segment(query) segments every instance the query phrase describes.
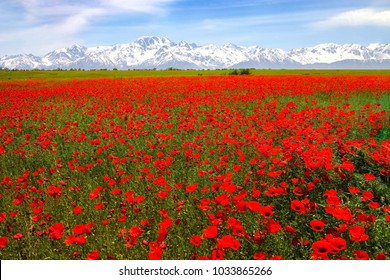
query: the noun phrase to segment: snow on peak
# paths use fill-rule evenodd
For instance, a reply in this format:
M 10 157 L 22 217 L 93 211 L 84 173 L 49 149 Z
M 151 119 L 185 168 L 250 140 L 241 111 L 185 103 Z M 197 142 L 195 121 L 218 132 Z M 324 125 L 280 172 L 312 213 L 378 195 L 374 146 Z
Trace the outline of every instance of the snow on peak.
M 320 44 L 313 47 L 293 49 L 289 51 L 278 49 L 264 48 L 256 46 L 244 47 L 228 43 L 221 46 L 211 45 L 199 46 L 182 41 L 177 44 L 165 37 L 151 36 L 143 36 L 131 43 L 107 46 L 85 47 L 77 44 L 55 50 L 42 57 L 38 57 L 31 55 L 22 55 L 4 56 L 0 58 L 0 67 L 14 69 L 31 69 L 35 68 L 50 69 L 62 68 L 67 69 L 73 68 L 92 69 L 108 68 L 129 69 L 148 69 L 152 68 L 165 69 L 171 67 L 187 69 L 248 68 L 280 68 L 325 67 L 345 68 L 364 67 L 371 67 L 390 68 L 390 44 L 371 44 L 366 47 L 358 44 L 346 44 L 342 45 L 331 43 Z
M 185 41 L 180 41 L 177 45 L 177 46 L 186 48 L 191 49 L 196 48 L 197 46 L 196 44 L 192 43 L 190 44 Z
M 174 43 L 167 38 L 166 37 L 148 36 L 143 36 L 139 38 L 134 42 L 144 48 L 151 48 L 160 47 L 166 45 L 171 46 L 175 45 Z

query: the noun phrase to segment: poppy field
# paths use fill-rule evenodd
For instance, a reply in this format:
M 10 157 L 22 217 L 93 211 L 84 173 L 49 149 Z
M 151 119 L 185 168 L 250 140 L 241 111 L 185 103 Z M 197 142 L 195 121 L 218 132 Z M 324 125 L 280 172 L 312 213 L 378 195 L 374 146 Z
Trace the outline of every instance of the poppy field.
M 390 259 L 390 75 L 248 75 L 242 76 L 105 78 L 80 80 L 21 80 L 0 82 L 0 259 L 74 260 L 95 259 L 163 259 L 167 260 L 214 259 L 275 259 L 294 260 L 329 259 Z

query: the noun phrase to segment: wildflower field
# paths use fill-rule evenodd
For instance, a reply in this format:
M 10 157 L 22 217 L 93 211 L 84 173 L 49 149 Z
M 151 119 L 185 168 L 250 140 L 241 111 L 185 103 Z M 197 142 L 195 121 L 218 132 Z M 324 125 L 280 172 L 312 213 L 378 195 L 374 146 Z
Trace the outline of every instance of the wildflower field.
M 390 75 L 248 75 L 242 76 L 150 77 L 72 80 L 13 80 L 0 82 L 0 259 L 77 259 L 164 259 L 168 260 L 209 259 L 274 259 L 297 260 L 324 259 L 390 259 Z

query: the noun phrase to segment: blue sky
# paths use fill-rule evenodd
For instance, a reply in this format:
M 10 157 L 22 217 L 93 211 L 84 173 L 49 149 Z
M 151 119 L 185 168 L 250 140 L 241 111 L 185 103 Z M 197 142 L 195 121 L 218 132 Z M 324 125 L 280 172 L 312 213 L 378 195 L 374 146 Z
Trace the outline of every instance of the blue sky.
M 166 36 L 176 43 L 182 40 L 200 45 L 232 43 L 243 46 L 257 45 L 263 47 L 287 49 L 312 46 L 322 43 L 356 43 L 366 45 L 370 43 L 390 43 L 390 0 L 326 0 L 322 1 L 306 0 L 215 0 L 86 0 L 82 1 L 70 0 L 1 0 L 0 13 L 0 55 L 8 54 L 31 53 L 37 55 L 42 55 L 54 49 L 77 43 L 85 46 L 108 45 L 132 42 L 141 36 Z

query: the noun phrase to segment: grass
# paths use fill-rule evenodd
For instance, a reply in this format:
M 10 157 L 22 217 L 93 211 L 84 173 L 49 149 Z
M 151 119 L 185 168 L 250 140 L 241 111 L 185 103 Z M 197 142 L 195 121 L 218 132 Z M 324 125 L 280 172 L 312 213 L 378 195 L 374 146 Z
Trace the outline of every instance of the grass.
M 114 70 L 67 70 L 45 70 L 12 71 L 4 70 L 0 71 L 0 80 L 40 79 L 83 79 L 106 78 L 119 78 L 142 77 L 185 76 L 226 76 L 233 70 L 229 69 L 223 69 L 221 70 Z M 307 69 L 299 70 L 277 69 L 251 69 L 250 73 L 254 75 L 346 75 L 390 75 L 390 70 L 315 70 Z

